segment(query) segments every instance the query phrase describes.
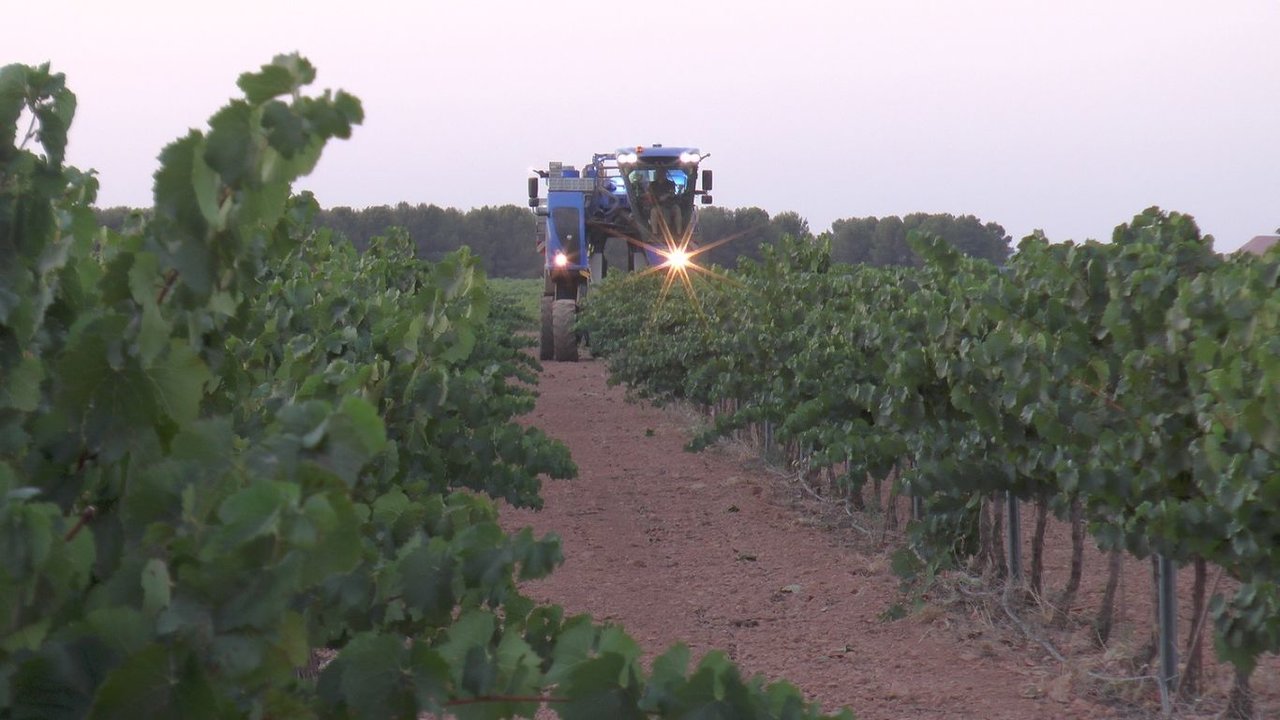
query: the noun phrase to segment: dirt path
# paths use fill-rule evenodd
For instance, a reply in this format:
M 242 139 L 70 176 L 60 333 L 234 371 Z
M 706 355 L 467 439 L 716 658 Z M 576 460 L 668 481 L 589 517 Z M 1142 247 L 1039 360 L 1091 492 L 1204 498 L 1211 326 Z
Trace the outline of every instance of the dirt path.
M 670 412 L 624 401 L 623 389 L 607 387 L 603 362 L 547 363 L 532 421 L 568 445 L 581 470 L 578 480 L 546 483 L 544 511 L 503 510 L 504 525 L 557 533 L 563 538 L 567 563 L 549 578 L 526 587 L 533 597 L 624 625 L 652 656 L 678 640 L 688 643 L 696 656 L 715 648 L 725 650 L 747 673 L 787 679 L 829 710 L 847 704 L 862 718 L 1106 718 L 1107 708 L 1053 691 L 1054 678 L 1017 639 L 978 622 L 955 622 L 944 613 L 922 613 L 893 622 L 880 620 L 881 613 L 898 598 L 897 583 L 881 551 L 860 550 L 853 532 L 818 528 L 810 517 L 796 510 L 793 494 L 780 478 L 721 449 L 694 455 L 683 451 L 687 424 Z

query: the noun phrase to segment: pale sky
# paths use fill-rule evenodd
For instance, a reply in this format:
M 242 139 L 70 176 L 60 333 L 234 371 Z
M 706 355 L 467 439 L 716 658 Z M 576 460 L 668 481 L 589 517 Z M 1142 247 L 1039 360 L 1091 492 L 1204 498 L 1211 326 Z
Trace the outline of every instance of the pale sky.
M 165 144 L 203 121 L 236 93 L 235 78 L 281 52 L 300 51 L 319 68 L 316 88 L 342 88 L 362 98 L 367 118 L 351 140 L 331 145 L 316 172 L 301 184 L 327 206 L 431 203 L 461 208 L 525 202 L 527 170 L 557 160 L 580 166 L 595 153 L 638 144 L 690 145 L 712 154 L 716 205 L 799 212 L 819 232 L 837 218 L 929 212 L 969 214 L 1001 223 L 1015 240 L 1040 227 L 1054 240 L 1108 239 L 1113 228 L 1152 204 L 1191 214 L 1225 251 L 1280 226 L 1280 0 L 792 0 L 506 1 L 347 2 L 64 0 L 40 5 L 6 2 L 0 64 L 52 62 L 80 98 L 69 150 L 70 162 L 101 174 L 100 205 L 149 205 L 154 158 Z

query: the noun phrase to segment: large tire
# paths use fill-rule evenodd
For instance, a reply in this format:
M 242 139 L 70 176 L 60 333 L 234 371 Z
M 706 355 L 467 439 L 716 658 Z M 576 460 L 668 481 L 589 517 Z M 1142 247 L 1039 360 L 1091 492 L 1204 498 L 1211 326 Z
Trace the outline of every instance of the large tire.
M 552 307 L 553 329 L 554 359 L 558 361 L 566 361 L 573 362 L 578 360 L 578 341 L 574 328 L 574 323 L 576 319 L 577 301 L 570 299 L 555 300 Z
M 541 319 L 541 330 L 539 350 L 540 360 L 545 361 L 553 359 L 554 345 L 553 313 L 552 308 L 554 297 L 549 295 L 543 295 L 541 299 L 540 315 Z

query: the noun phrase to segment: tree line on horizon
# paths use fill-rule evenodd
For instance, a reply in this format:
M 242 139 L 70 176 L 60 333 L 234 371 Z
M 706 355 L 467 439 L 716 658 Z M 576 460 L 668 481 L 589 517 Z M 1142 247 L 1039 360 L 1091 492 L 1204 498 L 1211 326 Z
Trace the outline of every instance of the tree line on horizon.
M 879 266 L 919 266 L 921 261 L 906 243 L 907 234 L 914 229 L 938 234 L 967 255 L 1002 264 L 1011 254 L 1011 239 L 1001 225 L 968 215 L 957 216 L 946 213 L 914 213 L 903 216 L 855 217 L 836 220 L 829 230 L 815 235 L 804 218 L 792 210 L 771 215 L 759 207 L 736 208 L 706 207 L 699 210 L 696 242 L 702 246 L 724 241 L 707 251 L 699 260 L 701 264 L 734 267 L 743 259 L 761 260 L 763 246 L 774 246 L 785 236 L 829 240 L 834 261 Z M 363 251 L 374 237 L 385 235 L 391 228 L 400 228 L 414 240 L 420 258 L 432 262 L 465 245 L 479 258 L 488 277 L 540 278 L 543 261 L 535 246 L 535 214 L 520 205 L 486 206 L 469 210 L 403 202 L 393 206 L 382 205 L 359 209 L 341 206 L 321 210 L 317 223 L 341 235 Z M 133 210 L 122 206 L 97 210 L 100 224 L 119 230 Z M 611 267 L 625 267 L 625 246 L 611 242 L 605 253 Z

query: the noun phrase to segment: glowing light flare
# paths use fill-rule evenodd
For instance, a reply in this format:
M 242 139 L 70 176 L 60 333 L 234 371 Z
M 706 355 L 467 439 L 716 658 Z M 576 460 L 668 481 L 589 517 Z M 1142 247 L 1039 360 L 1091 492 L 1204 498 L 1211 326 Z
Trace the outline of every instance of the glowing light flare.
M 675 247 L 663 253 L 666 258 L 666 266 L 677 271 L 683 270 L 690 264 L 691 256 L 687 249 L 680 247 Z
M 663 258 L 662 262 L 647 268 L 638 274 L 642 276 L 653 273 L 664 273 L 663 282 L 654 310 L 648 318 L 648 323 L 653 323 L 657 317 L 657 309 L 663 305 L 678 282 L 700 321 L 705 324 L 708 320 L 697 294 L 692 276 L 696 272 L 712 279 L 742 286 L 736 279 L 715 271 L 696 262 L 697 256 L 745 235 L 745 231 L 737 233 L 698 247 L 692 247 L 694 224 L 684 227 L 677 238 L 664 215 L 659 215 L 652 231 L 651 242 L 646 242 L 637 237 L 624 236 L 628 244 L 639 251 L 652 252 Z
M 566 267 L 568 263 L 568 257 L 562 252 L 557 252 L 554 256 L 553 261 L 555 266 L 561 268 Z
M 700 255 L 737 237 L 728 237 L 700 247 L 692 247 L 693 226 L 686 227 L 678 238 L 672 234 L 664 219 L 660 217 L 654 233 L 660 244 L 653 246 L 640 242 L 632 241 L 637 246 L 654 251 L 664 259 L 662 263 L 645 272 L 666 271 L 670 282 L 680 278 L 692 293 L 692 288 L 689 280 L 690 272 L 700 272 L 726 281 L 731 279 L 699 264 L 694 260 Z
M 642 274 L 664 272 L 663 284 L 657 302 L 659 307 L 665 302 L 672 289 L 678 282 L 700 320 L 705 323 L 707 319 L 694 286 L 692 273 L 701 273 L 711 278 L 737 284 L 735 280 L 694 262 L 697 256 L 736 238 L 740 233 L 697 248 L 691 247 L 694 229 L 692 225 L 684 228 L 678 238 L 673 234 L 665 219 L 659 215 L 657 227 L 653 228 L 656 243 L 652 245 L 629 237 L 628 242 L 643 250 L 654 252 L 664 259 L 661 263 L 645 270 Z

